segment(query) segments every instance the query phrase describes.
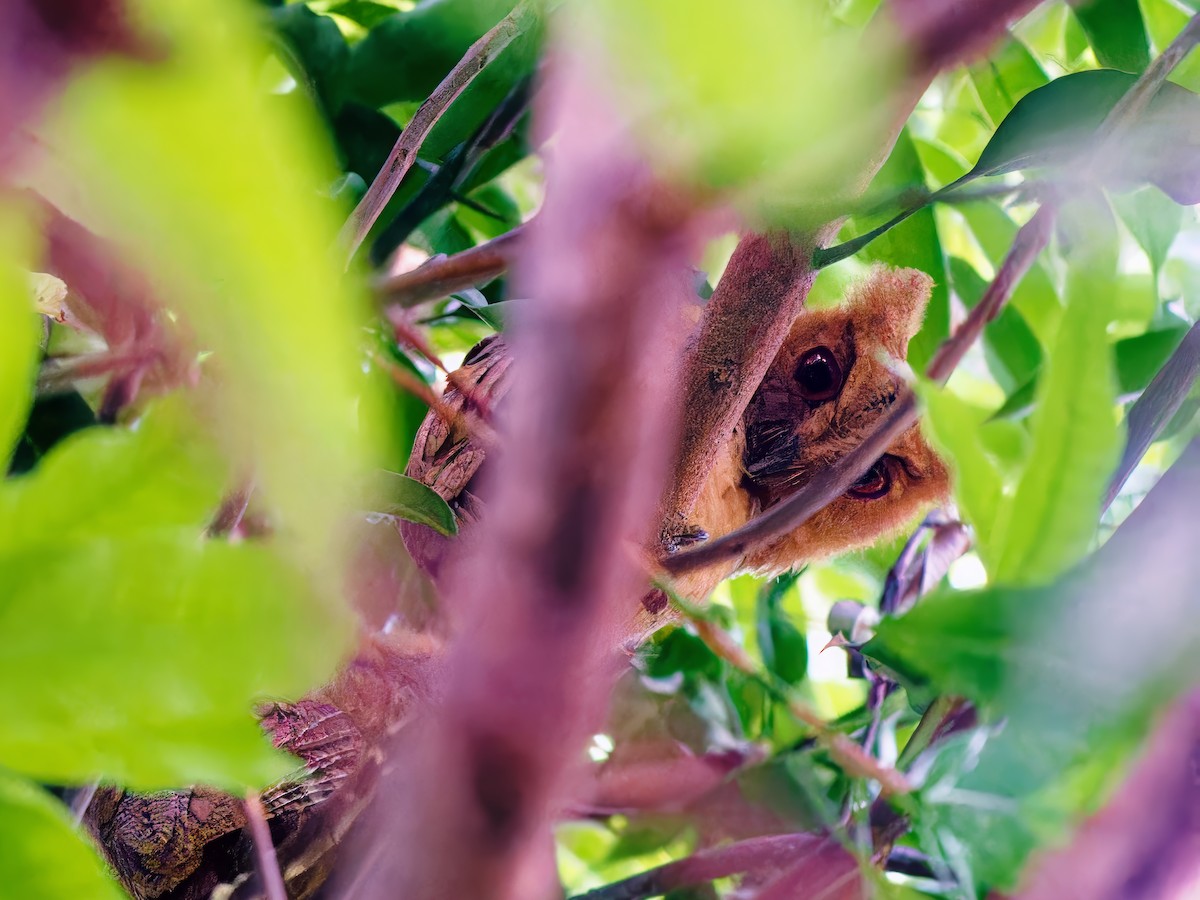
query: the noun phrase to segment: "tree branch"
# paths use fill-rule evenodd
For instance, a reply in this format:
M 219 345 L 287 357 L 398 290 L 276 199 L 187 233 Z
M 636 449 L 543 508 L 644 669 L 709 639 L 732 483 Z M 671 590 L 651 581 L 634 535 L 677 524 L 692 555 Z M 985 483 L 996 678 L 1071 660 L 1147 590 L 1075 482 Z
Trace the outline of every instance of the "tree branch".
M 346 250 L 348 259 L 352 259 L 405 176 L 416 160 L 421 145 L 445 112 L 481 71 L 527 28 L 537 14 L 530 0 L 522 0 L 511 12 L 474 43 L 428 98 L 421 105 L 398 139 L 384 165 L 345 223 L 339 237 Z
M 411 271 L 378 279 L 374 286 L 375 293 L 389 310 L 394 307 L 409 308 L 448 296 L 458 291 L 482 285 L 504 273 L 509 267 L 530 223 L 525 223 L 498 237 L 472 248 L 452 255 L 432 258 Z

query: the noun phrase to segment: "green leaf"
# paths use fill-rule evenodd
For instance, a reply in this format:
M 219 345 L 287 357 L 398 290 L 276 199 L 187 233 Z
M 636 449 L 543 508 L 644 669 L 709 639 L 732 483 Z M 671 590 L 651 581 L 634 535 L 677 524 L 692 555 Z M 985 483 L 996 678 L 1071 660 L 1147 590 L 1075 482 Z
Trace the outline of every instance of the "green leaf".
M 1121 340 L 1114 345 L 1114 352 L 1118 382 L 1123 396 L 1143 391 L 1182 340 L 1188 329 L 1185 324 L 1173 327 L 1154 330 L 1141 335 Z
M 9 220 L 5 210 L 0 207 L 0 464 L 5 470 L 32 404 L 35 371 L 38 348 L 37 325 L 27 279 L 13 259 L 21 237 L 15 224 Z
M 336 3 L 327 9 L 328 13 L 337 15 L 350 20 L 368 29 L 372 28 L 381 22 L 397 14 L 397 6 L 366 0 L 345 0 L 345 2 Z
M 349 47 L 336 23 L 328 17 L 316 14 L 304 4 L 290 4 L 270 11 L 272 23 L 282 42 L 280 57 L 293 75 L 320 104 L 330 118 L 337 113 L 344 91 L 343 79 L 349 56 Z
M 308 581 L 267 545 L 205 541 L 201 535 L 219 499 L 223 471 L 198 435 L 181 428 L 175 408 L 159 406 L 140 422 L 136 431 L 90 428 L 57 445 L 30 473 L 0 485 L 0 631 L 6 636 L 5 653 L 0 655 L 0 689 L 5 727 L 0 733 L 0 764 L 52 783 L 81 783 L 105 777 L 144 790 L 203 782 L 239 789 L 277 779 L 295 766 L 270 747 L 251 712 L 254 701 L 268 697 L 296 697 L 329 676 L 341 653 L 343 630 L 332 609 L 317 600 Z
M 1149 186 L 1140 190 L 1112 198 L 1113 205 L 1121 219 L 1149 259 L 1154 274 L 1159 273 L 1183 222 L 1183 212 L 1182 208 L 1156 188 Z
M 85 540 L 108 539 L 151 533 L 166 527 L 192 528 L 199 535 L 217 508 L 224 485 L 224 468 L 201 437 L 181 424 L 179 407 L 161 404 L 143 417 L 136 432 L 113 428 L 84 429 L 65 439 L 44 457 L 33 473 L 4 483 L 0 492 L 0 552 L 10 552 L 43 543 L 47 546 Z
M 1008 114 L 1016 103 L 1031 91 L 1047 83 L 1050 79 L 1027 47 L 1018 38 L 1012 38 L 986 59 L 970 68 L 970 74 L 985 110 L 994 124 L 1000 123 Z
M 760 651 L 767 670 L 789 685 L 799 684 L 807 675 L 808 657 L 807 637 L 792 621 L 782 607 L 782 596 L 795 585 L 798 575 L 793 573 L 765 583 L 759 592 L 756 611 L 756 627 Z
M 1149 39 L 1137 0 L 1090 0 L 1073 7 L 1075 15 L 1087 35 L 1098 62 L 1103 66 L 1139 74 L 1149 65 L 1150 59 Z
M 39 787 L 0 768 L 0 881 L 5 896 L 27 900 L 62 900 L 66 898 L 88 898 L 92 900 L 119 900 L 125 896 L 108 875 L 104 864 L 92 846 L 72 824 L 64 806 Z
M 788 0 L 744 0 L 736 5 L 719 0 L 668 0 L 649 4 L 636 0 L 606 0 L 563 8 L 576 32 L 606 51 L 608 77 L 616 99 L 657 162 L 677 177 L 718 189 L 732 188 L 741 203 L 779 220 L 793 219 L 817 197 L 839 196 L 866 160 L 867 148 L 880 146 L 881 119 L 874 115 L 879 97 L 901 72 L 900 49 L 888 29 L 853 30 L 837 25 L 822 4 L 793 3 Z M 823 84 L 830 72 L 837 72 L 838 91 L 796 90 L 797 86 Z
M 1010 391 L 1032 379 L 1040 368 L 1043 356 L 1042 345 L 1015 305 L 1006 304 L 995 318 L 985 326 L 983 337 L 985 354 L 990 370 L 1002 388 Z M 955 292 L 969 309 L 974 309 L 981 300 L 989 284 L 968 262 L 957 257 L 951 257 L 949 267 Z M 1023 296 L 1022 303 L 1029 303 Z
M 329 676 L 343 642 L 327 638 L 341 631 L 315 600 L 304 581 L 264 546 L 201 541 L 193 529 L 165 529 L 154 535 L 92 540 L 65 546 L 47 542 L 0 554 L 0 628 L 6 636 L 6 650 L 0 659 L 0 695 L 4 696 L 5 727 L 0 734 L 0 763 L 38 779 L 62 784 L 109 779 L 142 791 L 202 782 L 241 791 L 282 777 L 296 766 L 270 746 L 251 711 L 254 700 L 297 696 Z
M 1049 580 L 1083 557 L 1094 535 L 1104 490 L 1120 451 L 1122 433 L 1114 417 L 1115 391 L 1110 350 L 1106 335 L 1116 269 L 1115 249 L 1102 246 L 1085 258 L 1076 258 L 1068 270 L 1067 291 L 1068 305 L 1055 344 L 1044 366 L 1031 427 L 1033 442 L 1027 466 L 1017 487 L 998 513 L 994 577 L 998 582 L 1031 583 Z
M 334 251 L 338 224 L 335 206 L 320 197 L 334 178 L 318 123 L 304 105 L 263 102 L 253 61 L 265 55 L 248 7 L 233 0 L 150 3 L 147 17 L 171 51 L 151 66 L 105 58 L 73 79 L 62 97 L 52 140 L 62 148 L 97 223 L 150 278 L 210 354 L 215 421 L 239 468 L 253 472 L 257 497 L 274 520 L 280 540 L 331 592 L 339 582 L 345 516 L 361 506 L 355 493 L 377 464 L 383 435 L 370 429 L 383 418 L 374 414 L 379 398 L 361 377 L 361 324 L 367 314 L 366 300 Z
M 377 497 L 373 504 L 376 511 L 428 526 L 443 535 L 452 536 L 457 533 L 457 523 L 453 512 L 445 500 L 432 489 L 421 482 L 404 475 L 392 472 L 381 472 L 378 480 Z
M 945 261 L 932 208 L 924 208 L 868 245 L 863 254 L 866 260 L 883 262 L 895 267 L 909 266 L 927 272 L 935 282 L 922 327 L 909 344 L 908 359 L 913 368 L 920 371 L 949 332 L 950 296 Z M 925 188 L 924 171 L 909 130 L 905 128 L 898 138 L 888 159 L 872 183 L 871 190 L 885 195 L 916 186 Z M 873 217 L 855 217 L 855 229 L 864 234 L 882 223 L 888 216 L 880 215 Z
M 1065 75 L 1023 97 L 999 126 L 972 169 L 960 182 L 1034 167 L 1070 164 L 1091 146 L 1094 133 L 1117 102 L 1136 81 L 1135 75 L 1110 69 L 1098 69 Z M 1200 96 L 1168 81 L 1153 98 L 1145 114 L 1131 126 L 1118 154 L 1104 161 L 1104 178 L 1118 184 L 1154 183 L 1179 203 L 1200 202 L 1200 177 L 1190 135 L 1200 114 Z
M 1003 484 L 1001 473 L 986 451 L 981 439 L 981 428 L 987 414 L 963 401 L 945 389 L 939 389 L 923 381 L 918 384 L 919 395 L 925 407 L 926 434 L 950 464 L 955 474 L 953 481 L 957 501 L 967 521 L 974 526 L 979 550 L 986 563 L 990 556 L 992 531 L 998 512 Z

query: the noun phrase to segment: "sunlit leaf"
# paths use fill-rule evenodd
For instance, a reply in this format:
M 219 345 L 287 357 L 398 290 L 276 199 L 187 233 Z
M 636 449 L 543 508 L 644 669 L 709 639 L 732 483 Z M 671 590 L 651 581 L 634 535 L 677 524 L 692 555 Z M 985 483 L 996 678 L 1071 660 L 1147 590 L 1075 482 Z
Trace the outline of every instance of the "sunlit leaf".
M 164 410 L 155 410 L 136 432 L 89 428 L 48 453 L 34 471 L 0 487 L 0 629 L 8 637 L 0 668 L 5 727 L 0 733 L 0 764 L 55 783 L 81 783 L 104 777 L 145 789 L 204 782 L 239 788 L 266 783 L 295 767 L 263 738 L 251 710 L 256 699 L 296 696 L 328 676 L 339 655 L 341 629 L 304 580 L 267 545 L 204 541 L 202 532 L 219 499 L 221 470 L 195 434 L 180 430 Z
M 792 621 L 781 606 L 782 597 L 795 583 L 797 576 L 793 574 L 767 583 L 759 592 L 756 621 L 758 642 L 763 661 L 768 671 L 780 678 L 784 683 L 795 685 L 804 679 L 807 673 L 808 657 L 807 637 Z
M 1180 229 L 1183 219 L 1183 209 L 1155 187 L 1147 187 L 1140 190 L 1113 198 L 1113 206 L 1130 232 L 1146 254 L 1155 274 L 1159 272 Z
M 955 496 L 967 521 L 974 526 L 980 552 L 986 561 L 990 556 L 992 532 L 1000 504 L 1002 485 L 1001 473 L 985 451 L 980 432 L 986 413 L 967 404 L 948 391 L 922 385 L 919 392 L 925 406 L 927 434 L 950 463 L 954 471 Z
M 949 331 L 950 297 L 946 266 L 932 209 L 927 208 L 917 213 L 870 244 L 863 253 L 864 259 L 882 262 L 895 267 L 914 267 L 932 276 L 934 285 L 922 327 L 909 343 L 908 360 L 915 370 L 921 370 Z M 924 172 L 909 132 L 906 128 L 898 138 L 888 159 L 872 183 L 871 191 L 884 195 L 916 187 L 924 188 Z M 864 233 L 879 224 L 887 216 L 863 217 L 855 218 L 855 227 Z
M 607 0 L 562 10 L 578 14 L 573 29 L 589 43 L 599 40 L 608 52 L 617 97 L 636 122 L 643 141 L 671 174 L 714 187 L 738 189 L 756 212 L 782 216 L 816 197 L 845 193 L 847 179 L 865 163 L 864 148 L 876 146 L 885 125 L 878 100 L 899 70 L 900 60 L 884 29 L 853 30 L 835 26 L 818 6 L 778 0 L 751 0 L 734 5 L 718 0 L 643 3 L 638 0 Z M 797 90 L 797 86 L 821 84 L 836 71 L 838 91 Z
M 66 808 L 41 788 L 0 767 L 0 882 L 5 896 L 27 900 L 62 900 L 66 898 L 88 898 L 92 900 L 119 900 L 126 896 L 111 880 L 101 859 L 76 827 L 72 826 Z
M 1110 351 L 1106 337 L 1116 264 L 1115 249 L 1098 246 L 1069 270 L 1067 286 L 1068 305 L 1055 344 L 1044 366 L 1032 423 L 1033 442 L 1027 467 L 1014 494 L 1007 498 L 997 524 L 995 578 L 1001 582 L 1034 583 L 1050 579 L 1080 559 L 1093 537 L 1106 484 L 1120 451 L 1121 433 L 1114 414 L 1115 390 Z
M 1016 103 L 1031 91 L 1047 83 L 1049 78 L 1036 59 L 1019 39 L 1011 38 L 986 59 L 971 67 L 970 72 L 981 101 L 993 124 L 999 124 L 1008 114 Z
M 0 207 L 0 464 L 6 466 L 31 405 L 34 373 L 38 347 L 36 320 L 27 275 L 15 264 L 20 235 L 8 212 Z
M 253 471 L 260 495 L 279 516 L 281 538 L 312 571 L 332 586 L 341 550 L 342 517 L 357 506 L 355 493 L 380 444 L 373 415 L 362 415 L 377 402 L 360 377 L 359 340 L 365 300 L 342 271 L 334 246 L 338 222 L 320 194 L 333 179 L 312 119 L 259 93 L 253 62 L 266 54 L 241 3 L 140 1 L 139 5 L 171 46 L 165 60 L 152 64 L 105 61 L 71 84 L 52 133 L 89 191 L 90 207 L 193 328 L 203 348 L 212 352 L 205 371 L 219 387 L 221 437 L 242 466 Z
M 1089 0 L 1074 7 L 1075 14 L 1087 35 L 1097 59 L 1101 65 L 1133 73 L 1140 73 L 1149 65 L 1150 59 L 1149 41 L 1138 0 Z

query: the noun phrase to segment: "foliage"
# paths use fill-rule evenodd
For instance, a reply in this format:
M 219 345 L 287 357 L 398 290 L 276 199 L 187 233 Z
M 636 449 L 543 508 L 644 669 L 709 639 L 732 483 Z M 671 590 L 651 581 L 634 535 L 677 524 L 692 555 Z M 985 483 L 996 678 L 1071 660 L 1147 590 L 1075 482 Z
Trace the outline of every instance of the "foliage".
M 0 492 L 0 696 L 7 698 L 0 742 L 0 881 L 20 897 L 119 896 L 60 801 L 36 784 L 78 787 L 105 780 L 145 790 L 208 782 L 239 793 L 283 777 L 297 764 L 271 748 L 251 714 L 256 701 L 297 696 L 326 680 L 351 646 L 344 579 L 365 510 L 376 528 L 402 517 L 453 535 L 455 516 L 437 494 L 400 474 L 426 406 L 408 387 L 443 384 L 433 360 L 453 370 L 477 339 L 503 328 L 515 303 L 505 275 L 422 308 L 412 320 L 429 352 L 398 343 L 367 304 L 374 278 L 395 255 L 411 261 L 473 248 L 529 220 L 544 188 L 529 123 L 531 83 L 553 24 L 589 22 L 619 65 L 616 90 L 653 159 L 686 145 L 676 176 L 727 199 L 756 224 L 803 226 L 824 211 L 847 216 L 808 302 L 830 302 L 872 262 L 912 266 L 933 274 L 937 287 L 909 360 L 919 373 L 964 314 L 979 304 L 1019 229 L 1050 196 L 1064 208 L 1055 236 L 946 386 L 918 381 L 925 430 L 955 470 L 957 511 L 973 529 L 974 548 L 912 609 L 885 616 L 867 643 L 832 647 L 827 614 L 839 599 L 877 604 L 901 547 L 896 541 L 770 582 L 743 575 L 717 588 L 711 622 L 730 634 L 761 671 L 749 674 L 704 640 L 700 621 L 669 630 L 641 649 L 591 754 L 601 760 L 652 739 L 705 759 L 732 753 L 760 761 L 728 776 L 728 788 L 799 832 L 839 827 L 848 846 L 869 858 L 869 809 L 888 806 L 872 780 L 844 766 L 823 735 L 793 714 L 798 699 L 886 766 L 903 766 L 918 790 L 890 803 L 913 824 L 902 844 L 924 854 L 926 878 L 893 878 L 885 888 L 970 898 L 1017 885 L 1031 851 L 1059 840 L 1118 783 L 1156 714 L 1195 679 L 1200 633 L 1179 627 L 1161 655 L 1153 652 L 1163 620 L 1094 599 L 1110 533 L 1196 434 L 1194 390 L 1108 511 L 1101 508 L 1123 441 L 1123 418 L 1199 316 L 1195 166 L 1189 140 L 1199 121 L 1200 58 L 1184 64 L 1110 159 L 1095 162 L 1085 152 L 1107 114 L 1188 19 L 1172 0 L 1047 2 L 1019 22 L 985 58 L 937 76 L 860 204 L 841 181 L 883 127 L 868 111 L 903 63 L 902 47 L 852 48 L 875 3 L 832 3 L 830 16 L 776 0 L 737 4 L 552 3 L 450 106 L 370 233 L 370 256 L 344 269 L 335 235 L 425 97 L 514 3 L 472 0 L 140 3 L 136 6 L 171 53 L 155 64 L 105 58 L 74 75 L 43 132 L 60 153 L 34 187 L 108 239 L 113 256 L 143 273 L 183 336 L 186 375 L 163 376 L 114 424 L 97 423 L 105 385 L 85 374 L 48 389 L 53 359 L 132 349 L 70 317 L 35 317 L 28 287 L 45 250 L 24 205 L 0 196 L 0 455 L 13 463 Z M 559 870 L 568 893 L 585 891 L 687 855 L 721 815 L 701 804 L 572 821 L 558 830 Z M 980 711 L 978 726 L 928 747 L 912 736 L 933 699 L 966 696 Z M 259 533 L 227 542 L 209 527 L 249 481 Z M 67 284 L 70 310 L 97 305 L 86 284 Z M 839 71 L 838 93 L 795 92 Z M 718 280 L 729 241 L 713 243 L 710 283 Z M 1185 617 L 1181 583 L 1162 607 Z M 901 685 L 884 700 L 867 698 L 885 680 Z

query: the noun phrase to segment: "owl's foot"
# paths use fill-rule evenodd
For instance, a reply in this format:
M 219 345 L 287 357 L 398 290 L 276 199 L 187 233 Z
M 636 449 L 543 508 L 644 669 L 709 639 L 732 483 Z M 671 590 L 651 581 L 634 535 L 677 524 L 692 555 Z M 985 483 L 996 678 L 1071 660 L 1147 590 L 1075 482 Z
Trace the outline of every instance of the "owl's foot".
M 679 529 L 673 529 L 663 533 L 661 540 L 661 546 L 664 554 L 671 555 L 683 550 L 688 549 L 709 539 L 708 533 L 699 527 L 686 525 Z

